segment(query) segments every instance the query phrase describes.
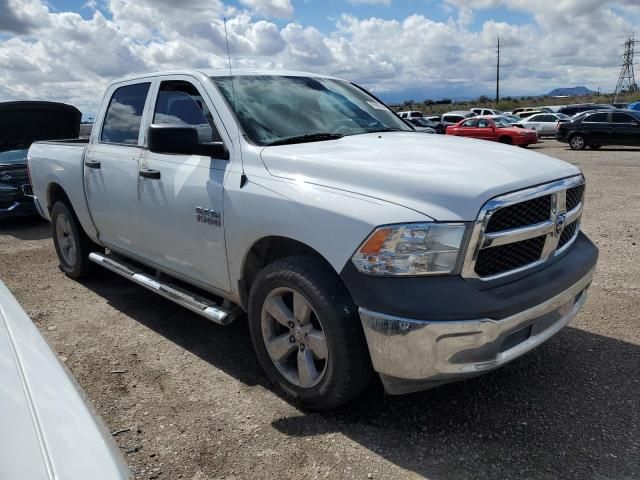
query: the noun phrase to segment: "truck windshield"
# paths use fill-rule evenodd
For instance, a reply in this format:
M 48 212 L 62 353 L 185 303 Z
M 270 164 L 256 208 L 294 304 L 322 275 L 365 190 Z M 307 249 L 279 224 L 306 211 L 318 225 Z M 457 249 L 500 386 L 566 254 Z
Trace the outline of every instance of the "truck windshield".
M 414 131 L 385 106 L 363 91 L 347 82 L 333 79 L 310 77 L 257 75 L 253 76 L 241 76 L 231 77 L 212 77 L 212 81 L 216 84 L 237 117 L 244 131 L 254 143 L 262 146 L 335 139 L 343 136 L 385 131 Z

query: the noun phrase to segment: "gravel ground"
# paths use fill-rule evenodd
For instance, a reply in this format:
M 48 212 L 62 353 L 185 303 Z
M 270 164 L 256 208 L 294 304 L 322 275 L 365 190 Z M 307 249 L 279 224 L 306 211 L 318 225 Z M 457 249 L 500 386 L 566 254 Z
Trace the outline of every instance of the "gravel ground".
M 0 223 L 0 275 L 77 379 L 113 432 L 137 479 L 302 478 L 558 479 L 640 479 L 640 149 L 624 149 L 572 152 L 564 145 L 548 140 L 532 149 L 573 162 L 584 170 L 589 183 L 583 228 L 598 245 L 601 253 L 598 272 L 583 312 L 563 331 L 536 350 L 501 369 L 483 377 L 421 393 L 398 397 L 386 396 L 375 386 L 361 399 L 337 414 L 306 414 L 280 398 L 267 383 L 255 360 L 244 318 L 229 327 L 219 327 L 105 270 L 82 282 L 71 281 L 59 271 L 47 224 L 37 220 Z

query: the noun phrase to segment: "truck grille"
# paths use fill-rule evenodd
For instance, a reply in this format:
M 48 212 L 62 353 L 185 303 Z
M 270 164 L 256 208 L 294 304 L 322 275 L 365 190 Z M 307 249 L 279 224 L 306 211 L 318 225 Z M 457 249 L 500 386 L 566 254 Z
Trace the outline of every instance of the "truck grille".
M 579 222 L 575 221 L 565 227 L 561 234 L 558 244 L 558 249 L 562 248 L 570 242 L 576 234 L 579 227 Z
M 477 259 L 475 269 L 476 273 L 482 277 L 491 276 L 522 267 L 536 261 L 540 258 L 545 241 L 546 236 L 540 236 L 535 238 L 485 249 L 480 251 Z
M 551 210 L 551 197 L 548 195 L 505 207 L 495 212 L 491 217 L 485 231 L 488 232 L 495 232 L 522 227 L 542 222 L 549 219 L 549 215 Z
M 473 231 L 463 270 L 463 275 L 487 280 L 515 273 L 545 262 L 567 248 L 576 238 L 579 230 L 585 184 L 583 176 L 566 179 L 498 197 L 486 203 L 480 212 Z
M 586 185 L 582 184 L 575 187 L 568 189 L 566 193 L 566 201 L 567 211 L 570 211 L 577 207 L 582 201 L 582 199 L 584 192 L 585 186 Z

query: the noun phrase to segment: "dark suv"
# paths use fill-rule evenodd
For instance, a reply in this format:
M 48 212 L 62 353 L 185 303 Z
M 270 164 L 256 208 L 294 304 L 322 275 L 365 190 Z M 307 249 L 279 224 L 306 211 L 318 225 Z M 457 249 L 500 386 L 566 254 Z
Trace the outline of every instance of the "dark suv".
M 576 104 L 572 105 L 568 105 L 563 107 L 558 110 L 558 113 L 562 113 L 566 115 L 571 116 L 586 111 L 593 110 L 614 109 L 614 107 L 610 105 L 606 104 Z
M 594 150 L 604 145 L 640 145 L 640 111 L 610 109 L 591 112 L 577 118 L 572 121 L 559 124 L 555 139 L 562 142 L 569 143 L 572 150 L 581 150 L 588 146 Z

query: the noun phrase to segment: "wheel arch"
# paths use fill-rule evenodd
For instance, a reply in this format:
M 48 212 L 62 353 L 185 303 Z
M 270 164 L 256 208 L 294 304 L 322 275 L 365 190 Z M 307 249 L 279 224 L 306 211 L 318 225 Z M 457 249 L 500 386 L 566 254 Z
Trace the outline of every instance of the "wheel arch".
M 48 212 L 51 213 L 53 206 L 57 201 L 64 201 L 73 212 L 73 206 L 69 197 L 66 192 L 62 186 L 55 182 L 52 182 L 47 185 L 46 205 Z
M 242 263 L 241 276 L 238 282 L 238 289 L 241 305 L 245 310 L 247 307 L 249 294 L 253 281 L 261 270 L 268 265 L 279 259 L 295 255 L 308 255 L 319 259 L 332 271 L 336 273 L 336 277 L 340 282 L 338 274 L 330 263 L 320 252 L 303 242 L 285 236 L 269 235 L 261 238 L 255 241 L 246 253 Z

